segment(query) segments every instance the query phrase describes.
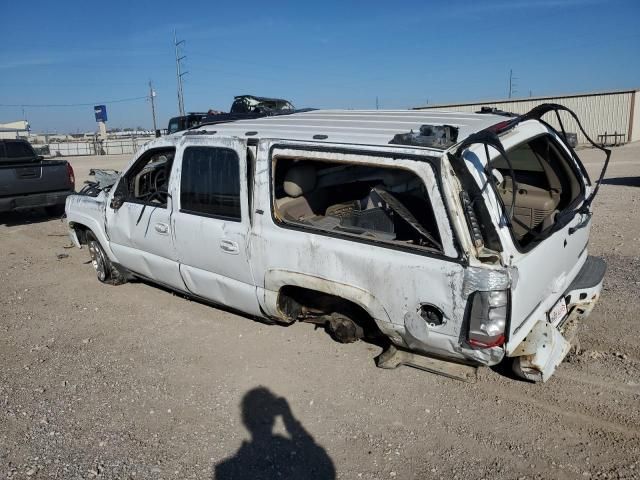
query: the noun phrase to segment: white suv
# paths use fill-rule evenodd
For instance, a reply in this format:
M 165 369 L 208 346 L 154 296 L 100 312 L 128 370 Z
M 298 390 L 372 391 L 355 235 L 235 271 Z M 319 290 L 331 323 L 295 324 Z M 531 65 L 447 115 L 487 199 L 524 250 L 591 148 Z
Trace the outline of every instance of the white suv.
M 200 299 L 224 305 L 254 317 L 283 325 L 302 320 L 322 325 L 339 341 L 347 342 L 374 335 L 386 337 L 390 346 L 376 359 L 380 367 L 391 368 L 403 363 L 458 378 L 472 379 L 477 365 L 495 365 L 510 356 L 515 372 L 533 381 L 546 381 L 568 352 L 577 321 L 589 314 L 599 296 L 605 269 L 603 260 L 588 256 L 587 247 L 591 222 L 590 206 L 595 191 L 580 160 L 561 134 L 540 118 L 566 109 L 557 105 L 544 105 L 520 117 L 438 111 L 319 111 L 202 126 L 148 143 L 119 176 L 68 198 L 66 210 L 71 236 L 77 246 L 87 244 L 100 281 L 119 283 L 131 277 L 141 277 Z

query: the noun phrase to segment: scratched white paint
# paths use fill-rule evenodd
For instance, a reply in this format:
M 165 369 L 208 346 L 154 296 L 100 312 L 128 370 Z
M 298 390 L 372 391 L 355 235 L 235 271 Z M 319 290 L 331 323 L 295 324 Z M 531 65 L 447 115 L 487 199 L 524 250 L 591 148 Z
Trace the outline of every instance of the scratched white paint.
M 459 197 L 461 187 L 444 151 L 387 144 L 386 134 L 429 118 L 408 111 L 409 121 L 403 122 L 403 112 L 386 112 L 395 122 L 367 137 L 368 145 L 361 143 L 367 124 L 379 125 L 383 119 L 360 112 L 347 113 L 343 129 L 336 128 L 338 112 L 312 114 L 265 121 L 260 120 L 203 128 L 203 135 L 175 135 L 155 140 L 142 148 L 128 166 L 151 148 L 177 148 L 169 185 L 170 198 L 166 208 L 147 208 L 141 218 L 141 205 L 125 203 L 117 212 L 109 206 L 115 188 L 96 197 L 70 196 L 66 202 L 69 226 L 83 225 L 94 232 L 111 260 L 137 273 L 173 288 L 256 316 L 282 317 L 278 307 L 278 293 L 283 286 L 299 286 L 342 297 L 364 308 L 394 344 L 420 352 L 491 365 L 497 363 L 506 355 L 518 355 L 517 347 L 537 323 L 546 320 L 546 313 L 579 272 L 587 257 L 588 227 L 569 235 L 567 230 L 581 221 L 579 217 L 528 252 L 519 252 L 506 225 L 498 197 L 490 187 L 482 194 L 504 250 L 493 263 L 482 263 L 472 242 Z M 427 254 L 416 249 L 402 249 L 296 228 L 288 228 L 275 220 L 269 167 L 279 158 L 291 156 L 407 169 L 420 178 L 428 188 L 443 246 L 443 254 Z M 239 223 L 180 213 L 180 180 L 183 149 L 195 145 L 224 147 L 235 150 L 240 160 L 242 217 Z M 511 313 L 507 345 L 488 349 L 473 349 L 465 344 L 464 318 L 469 296 L 474 290 L 511 289 Z M 287 131 L 278 131 L 279 121 L 292 128 L 295 118 L 312 119 L 313 128 L 328 125 L 343 138 L 348 138 L 347 124 L 358 132 L 356 143 L 308 142 L 299 128 L 285 141 Z M 548 130 L 539 122 L 528 120 L 501 138 L 507 149 Z M 486 181 L 484 148 L 472 146 L 464 156 L 467 167 L 481 188 Z M 443 313 L 444 321 L 440 326 L 421 326 L 420 304 L 436 305 Z M 453 116 L 447 119 L 463 124 L 466 135 L 487 126 L 491 116 Z M 264 125 L 275 134 L 259 138 L 258 146 L 248 147 L 242 129 L 256 129 Z M 158 222 L 168 224 L 168 235 L 155 235 L 152 226 Z M 246 178 L 249 164 L 253 163 L 254 182 L 249 190 Z M 588 293 L 596 300 L 600 285 Z M 582 305 L 587 311 L 593 302 Z M 393 154 L 393 159 L 379 154 Z

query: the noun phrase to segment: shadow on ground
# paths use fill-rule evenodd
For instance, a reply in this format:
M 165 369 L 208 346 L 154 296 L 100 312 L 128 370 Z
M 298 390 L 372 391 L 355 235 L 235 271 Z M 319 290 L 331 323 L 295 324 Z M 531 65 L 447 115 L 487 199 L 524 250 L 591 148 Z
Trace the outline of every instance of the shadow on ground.
M 38 208 L 35 209 L 0 213 L 0 225 L 4 225 L 9 227 L 23 225 L 40 223 L 52 220 L 60 220 L 61 217 L 57 215 L 53 216 L 47 213 L 44 209 Z
M 331 459 L 323 448 L 317 444 L 313 438 L 293 415 L 286 399 L 275 396 L 268 388 L 258 387 L 246 393 L 242 401 L 242 421 L 251 434 L 251 441 L 245 441 L 233 457 L 228 458 L 213 466 L 213 480 L 247 479 L 258 480 L 268 480 L 272 479 L 285 480 L 293 479 L 326 480 L 335 479 L 335 468 Z M 281 416 L 289 437 L 272 433 L 277 416 Z
M 603 179 L 601 183 L 606 185 L 627 186 L 640 187 L 640 176 L 636 176 L 634 177 L 621 177 L 607 178 Z

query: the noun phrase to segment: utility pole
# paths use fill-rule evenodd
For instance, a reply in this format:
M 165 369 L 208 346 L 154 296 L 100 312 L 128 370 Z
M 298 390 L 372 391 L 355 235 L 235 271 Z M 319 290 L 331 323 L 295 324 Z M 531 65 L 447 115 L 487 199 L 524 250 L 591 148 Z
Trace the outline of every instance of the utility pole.
M 516 88 L 517 84 L 515 82 L 518 78 L 513 76 L 513 71 L 514 70 L 510 69 L 509 78 L 509 83 L 508 98 L 510 99 L 517 92 Z
M 156 120 L 155 103 L 155 96 L 156 94 L 154 90 L 153 91 L 152 81 L 149 81 L 149 96 L 151 104 L 152 113 L 153 121 L 153 129 L 154 133 L 156 132 L 157 128 Z
M 377 95 L 376 98 L 376 110 L 379 110 L 379 99 Z
M 184 44 L 184 40 L 177 41 L 177 36 L 176 31 L 174 28 L 174 38 L 175 56 L 176 64 L 177 86 L 178 106 L 179 114 L 184 117 L 185 113 L 184 106 L 184 101 L 183 86 L 182 77 L 189 72 L 182 72 L 182 68 L 181 61 L 187 57 L 185 56 L 180 56 L 180 45 Z

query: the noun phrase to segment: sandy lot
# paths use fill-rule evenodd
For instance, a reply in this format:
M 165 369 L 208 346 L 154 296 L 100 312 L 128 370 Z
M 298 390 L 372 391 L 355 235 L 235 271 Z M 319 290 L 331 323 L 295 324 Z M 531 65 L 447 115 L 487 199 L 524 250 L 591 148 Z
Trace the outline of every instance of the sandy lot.
M 580 329 L 580 353 L 571 356 L 547 384 L 537 385 L 513 380 L 492 369 L 480 369 L 478 383 L 468 384 L 404 367 L 391 372 L 375 368 L 373 360 L 381 348 L 362 342 L 342 346 L 311 325 L 267 326 L 139 282 L 115 287 L 98 283 L 85 250 L 71 249 L 64 223 L 36 212 L 0 217 L 0 478 L 79 478 L 165 479 L 248 478 L 432 479 L 640 478 L 640 144 L 615 148 L 611 165 L 596 202 L 590 253 L 606 257 L 609 268 L 601 302 Z M 123 168 L 129 157 L 71 158 L 79 180 L 86 178 L 89 167 Z M 581 150 L 581 155 L 594 178 L 599 164 L 597 151 Z

